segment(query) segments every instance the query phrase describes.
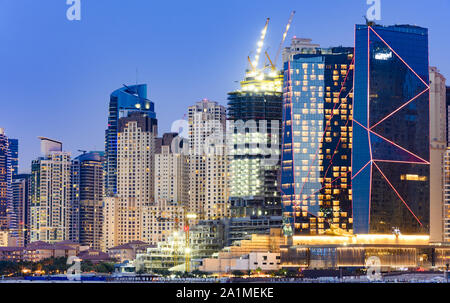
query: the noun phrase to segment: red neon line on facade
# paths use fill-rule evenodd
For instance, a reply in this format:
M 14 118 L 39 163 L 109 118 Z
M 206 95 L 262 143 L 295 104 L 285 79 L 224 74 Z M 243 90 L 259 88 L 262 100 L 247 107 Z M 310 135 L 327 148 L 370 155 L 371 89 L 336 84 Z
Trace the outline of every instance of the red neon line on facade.
M 405 103 L 394 111 L 382 119 L 374 125 L 369 128 L 371 129 L 375 127 L 393 115 L 399 111 L 413 101 L 429 90 L 431 88 L 426 88 L 426 89 L 414 97 L 410 100 Z
M 368 131 L 372 133 L 386 141 L 391 144 L 399 148 L 413 156 L 421 160 L 426 164 L 430 164 L 431 163 L 427 161 L 418 156 L 404 148 L 390 140 L 371 130 L 370 130 L 364 126 L 359 122 L 357 120 L 353 119 L 353 121 L 357 123 L 359 125 L 364 128 Z
M 400 57 L 386 41 L 382 38 L 381 37 L 378 33 L 369 26 L 370 29 L 378 36 L 381 41 L 386 44 L 393 53 L 407 66 L 419 79 L 423 82 L 426 87 L 430 88 L 430 87 L 415 71 L 407 64 L 404 59 Z
M 381 174 L 391 187 L 400 199 L 411 213 L 414 217 L 419 223 L 422 227 L 422 223 L 420 221 L 409 207 L 402 197 L 400 195 L 398 192 L 387 178 L 375 162 L 374 164 Z
M 323 141 L 325 135 L 328 129 L 328 124 L 332 125 L 331 124 L 331 120 L 334 116 L 334 111 L 336 108 L 337 102 L 333 107 L 332 111 L 332 115 L 330 117 L 327 121 L 326 126 L 321 139 L 319 142 L 319 146 L 316 151 L 314 158 L 309 167 L 308 172 L 306 179 L 306 181 L 308 181 L 310 172 L 313 164 L 314 164 L 317 157 L 318 152 L 320 149 L 320 144 L 324 142 Z M 349 69 L 341 87 L 339 94 L 339 98 L 344 86 L 348 76 L 350 72 L 350 69 Z M 301 195 L 306 182 L 304 182 L 300 193 Z M 353 89 L 354 88 L 352 88 L 345 98 L 347 98 Z M 343 103 L 340 103 L 339 107 L 337 109 L 338 111 L 342 104 Z M 352 64 L 354 63 L 354 59 L 353 57 Z
M 355 175 L 353 175 L 351 179 L 353 180 L 356 176 L 360 174 L 372 161 L 373 160 L 369 160 Z
M 408 164 L 414 164 L 425 165 L 429 165 L 429 163 L 420 162 L 406 161 L 391 160 L 387 160 L 373 159 L 374 162 L 384 162 L 391 163 Z

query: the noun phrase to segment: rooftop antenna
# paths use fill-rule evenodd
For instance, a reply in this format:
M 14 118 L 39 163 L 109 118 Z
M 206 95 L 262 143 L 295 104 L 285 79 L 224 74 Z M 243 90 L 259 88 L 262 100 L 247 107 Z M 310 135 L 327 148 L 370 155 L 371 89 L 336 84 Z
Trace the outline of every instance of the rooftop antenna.
M 366 15 L 365 15 L 363 16 L 366 22 L 366 25 L 372 27 L 377 24 L 375 22 L 368 19 Z
M 138 85 L 138 69 L 136 66 L 136 85 Z

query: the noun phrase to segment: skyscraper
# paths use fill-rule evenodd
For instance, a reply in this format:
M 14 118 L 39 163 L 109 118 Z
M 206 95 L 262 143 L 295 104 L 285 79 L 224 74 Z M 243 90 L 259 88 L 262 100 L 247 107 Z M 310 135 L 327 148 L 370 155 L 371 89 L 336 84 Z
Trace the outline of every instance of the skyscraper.
M 189 192 L 190 196 L 189 207 L 189 211 L 195 213 L 201 219 L 218 219 L 229 215 L 228 188 L 228 162 L 225 145 L 226 115 L 225 107 L 215 102 L 205 99 L 188 108 L 189 137 L 189 154 L 190 184 Z
M 280 146 L 282 110 L 282 87 L 283 75 L 274 69 L 269 72 L 251 70 L 246 72 L 246 77 L 240 84 L 240 89 L 229 93 L 228 102 L 228 119 L 234 124 L 230 134 L 229 142 L 230 160 L 230 192 L 231 212 L 233 217 L 246 217 L 281 216 L 281 198 L 278 181 L 280 164 Z
M 319 48 L 314 46 L 305 48 L 304 52 L 295 49 L 295 54 L 286 57 L 291 59 L 284 63 L 284 82 L 283 129 L 281 169 L 281 185 L 284 222 L 285 233 L 319 235 L 328 232 L 352 232 L 352 214 L 351 183 L 349 174 L 351 170 L 353 77 L 354 63 L 353 48 L 338 47 L 334 48 Z
M 155 243 L 167 240 L 172 233 L 177 230 L 181 231 L 184 223 L 184 210 L 188 208 L 189 196 L 189 167 L 188 156 L 177 152 L 171 148 L 173 139 L 177 137 L 175 133 L 169 133 L 163 135 L 159 152 L 155 154 L 155 169 L 154 173 L 155 179 L 155 205 L 151 209 L 151 213 L 150 217 L 152 220 L 151 226 L 152 238 L 150 243 Z
M 13 177 L 18 174 L 19 162 L 19 143 L 18 139 L 9 139 L 9 146 L 11 157 L 11 163 L 12 173 Z
M 103 234 L 103 247 L 108 248 L 137 240 L 147 242 L 151 239 L 152 231 L 150 225 L 150 208 L 154 203 L 154 165 L 155 143 L 157 135 L 157 120 L 150 116 L 146 112 L 132 111 L 125 117 L 119 118 L 117 139 L 117 196 L 105 199 L 105 220 L 114 224 L 105 223 Z
M 450 146 L 450 121 L 449 123 L 450 115 L 450 86 L 447 86 L 446 89 L 446 104 L 447 128 L 447 145 Z
M 29 216 L 30 194 L 31 174 L 18 174 L 13 177 L 12 188 L 12 208 L 16 216 L 17 235 L 16 240 L 14 246 L 24 246 L 29 243 Z
M 430 79 L 430 155 L 430 241 L 435 242 L 442 242 L 443 238 L 443 216 L 444 194 L 443 188 L 444 180 L 443 160 L 447 147 L 447 134 L 446 111 L 446 93 L 445 78 L 436 67 L 430 67 L 430 71 L 429 75 Z
M 51 243 L 68 240 L 77 240 L 72 238 L 73 233 L 72 229 L 79 229 L 73 220 L 73 212 L 71 194 L 71 157 L 70 153 L 62 151 L 62 143 L 51 139 L 40 137 L 42 156 L 32 162 L 31 192 L 30 211 L 30 242 L 43 241 Z
M 0 231 L 8 232 L 11 228 L 15 228 L 11 224 L 15 221 L 10 217 L 13 215 L 12 210 L 12 206 L 11 202 L 12 196 L 11 188 L 12 178 L 11 161 L 11 157 L 8 137 L 7 137 L 3 128 L 0 128 Z
M 444 200 L 442 210 L 442 216 L 443 222 L 441 223 L 442 231 L 442 241 L 449 243 L 450 241 L 450 146 L 444 154 L 443 159 L 443 183 L 444 181 L 443 188 Z
M 76 157 L 72 162 L 72 206 L 76 220 L 75 224 L 79 226 L 76 236 L 79 240 L 80 245 L 89 246 L 94 249 L 100 249 L 101 245 L 103 222 L 103 172 L 104 152 L 88 152 Z
M 391 233 L 393 229 L 399 229 L 402 234 L 424 234 L 429 232 L 430 208 L 430 166 L 429 99 L 428 35 L 427 29 L 409 25 L 382 26 L 370 24 L 366 25 L 356 25 L 354 102 L 352 166 L 352 186 L 354 233 Z
M 113 92 L 110 97 L 108 121 L 108 126 L 105 135 L 105 179 L 104 183 L 106 196 L 112 197 L 117 194 L 117 156 L 118 140 L 117 136 L 118 132 L 120 118 L 127 117 L 129 113 L 136 112 L 143 112 L 150 118 L 156 118 L 156 115 L 154 111 L 154 103 L 147 99 L 147 84 L 141 84 L 139 85 L 125 86 Z

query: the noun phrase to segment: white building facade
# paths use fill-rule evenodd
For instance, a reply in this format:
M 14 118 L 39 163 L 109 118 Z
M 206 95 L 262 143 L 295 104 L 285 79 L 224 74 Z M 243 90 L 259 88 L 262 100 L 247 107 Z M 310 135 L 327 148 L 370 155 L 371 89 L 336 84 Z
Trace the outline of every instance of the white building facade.
M 32 190 L 30 205 L 30 242 L 39 241 L 43 241 L 51 243 L 68 240 L 71 240 L 71 229 L 79 228 L 74 223 L 73 216 L 77 216 L 73 211 L 71 201 L 71 154 L 67 152 L 57 151 L 50 151 L 46 155 L 32 162 L 32 178 L 31 182 Z
M 189 139 L 189 183 L 189 212 L 195 213 L 199 219 L 217 219 L 229 216 L 229 186 L 228 182 L 229 167 L 229 163 L 226 152 L 226 111 L 225 107 L 215 102 L 205 99 L 188 108 Z

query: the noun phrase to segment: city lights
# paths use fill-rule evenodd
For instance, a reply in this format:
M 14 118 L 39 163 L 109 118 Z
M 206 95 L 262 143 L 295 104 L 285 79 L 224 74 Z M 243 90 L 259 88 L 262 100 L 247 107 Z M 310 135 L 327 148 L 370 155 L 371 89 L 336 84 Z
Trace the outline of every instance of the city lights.
M 0 6 L 2 13 L 0 35 L 4 42 L 0 56 L 2 91 L 0 137 L 0 285 L 11 283 L 145 283 L 149 285 L 177 282 L 177 299 L 264 298 L 269 292 L 276 303 L 288 301 L 270 287 L 229 287 L 224 283 L 345 283 L 450 282 L 450 87 L 447 79 L 450 66 L 444 59 L 450 48 L 442 12 L 450 11 L 450 3 L 417 5 L 409 0 L 407 10 L 395 1 L 382 7 L 382 1 L 361 0 L 361 6 L 345 3 L 320 5 L 313 1 L 290 4 L 265 1 L 250 4 L 215 1 L 205 4 L 156 1 L 122 1 L 106 6 L 93 1 L 68 0 L 60 7 L 41 1 L 14 0 Z M 292 288 L 300 299 L 304 291 L 301 286 Z M 221 292 L 207 287 L 223 282 Z M 190 283 L 206 283 L 194 291 Z M 170 289 L 163 300 L 175 299 Z M 45 15 L 45 23 L 32 12 Z

